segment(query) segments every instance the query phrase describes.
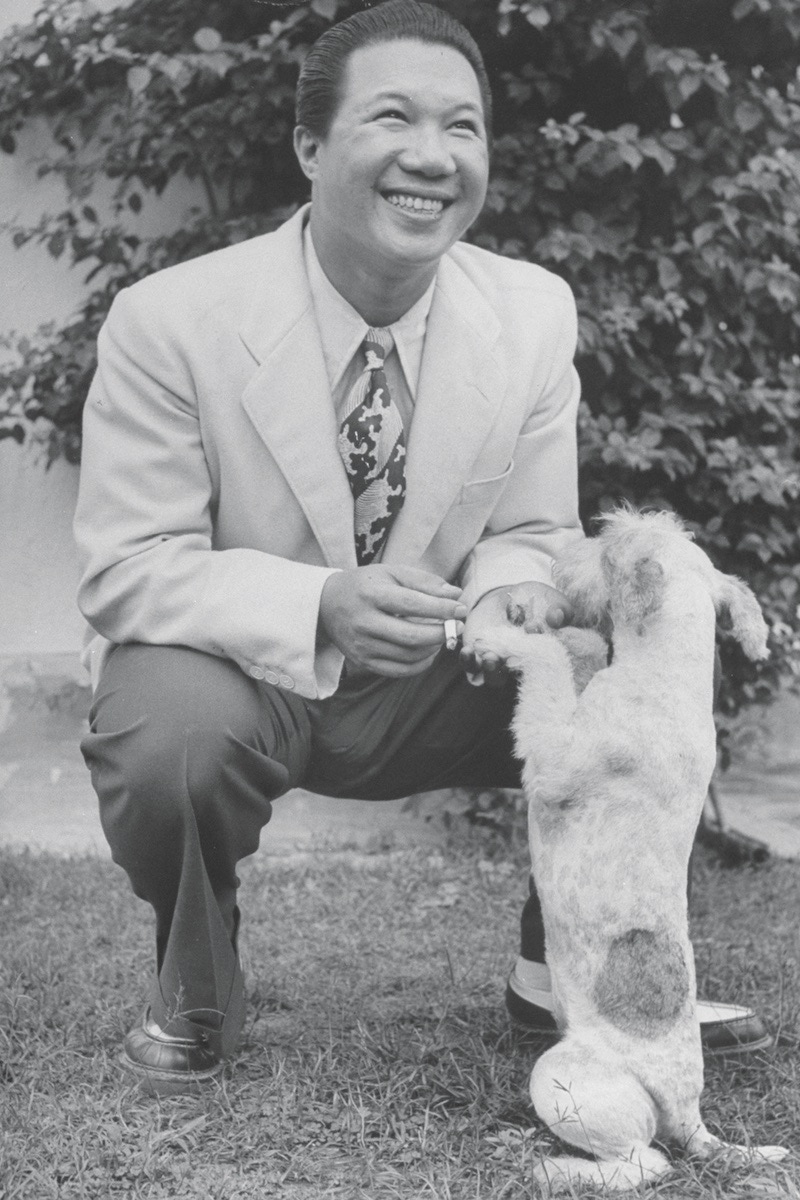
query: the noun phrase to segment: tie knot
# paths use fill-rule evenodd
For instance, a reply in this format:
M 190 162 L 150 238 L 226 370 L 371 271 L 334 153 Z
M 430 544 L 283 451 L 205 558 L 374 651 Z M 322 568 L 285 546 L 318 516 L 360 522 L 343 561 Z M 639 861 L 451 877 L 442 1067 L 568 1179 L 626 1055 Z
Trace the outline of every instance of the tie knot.
M 394 340 L 392 334 L 388 328 L 369 328 L 362 344 L 367 362 L 367 369 L 379 369 L 383 367 L 386 358 L 389 354 L 394 344 Z

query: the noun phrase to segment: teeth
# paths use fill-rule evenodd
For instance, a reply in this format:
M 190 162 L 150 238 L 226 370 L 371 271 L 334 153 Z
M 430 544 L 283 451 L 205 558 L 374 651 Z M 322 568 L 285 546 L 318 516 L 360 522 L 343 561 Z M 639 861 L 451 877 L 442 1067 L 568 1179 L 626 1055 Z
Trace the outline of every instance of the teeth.
M 386 197 L 389 202 L 398 207 L 410 210 L 423 211 L 438 215 L 444 208 L 444 202 L 438 199 L 424 198 L 398 193 L 391 193 Z

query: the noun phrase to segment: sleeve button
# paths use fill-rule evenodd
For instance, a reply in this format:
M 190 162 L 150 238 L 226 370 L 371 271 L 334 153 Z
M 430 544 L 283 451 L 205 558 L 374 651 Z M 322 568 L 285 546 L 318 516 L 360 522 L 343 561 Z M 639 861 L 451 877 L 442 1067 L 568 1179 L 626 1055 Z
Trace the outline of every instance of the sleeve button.
M 264 673 L 264 677 L 267 682 L 274 686 L 279 684 L 280 677 L 279 677 L 278 673 L 268 668 Z
M 265 677 L 264 669 L 257 665 L 253 665 L 248 668 L 248 672 L 251 677 L 255 679 L 260 680 Z
M 280 685 L 288 690 L 294 689 L 295 684 L 294 678 L 287 674 L 282 674 L 280 677 Z

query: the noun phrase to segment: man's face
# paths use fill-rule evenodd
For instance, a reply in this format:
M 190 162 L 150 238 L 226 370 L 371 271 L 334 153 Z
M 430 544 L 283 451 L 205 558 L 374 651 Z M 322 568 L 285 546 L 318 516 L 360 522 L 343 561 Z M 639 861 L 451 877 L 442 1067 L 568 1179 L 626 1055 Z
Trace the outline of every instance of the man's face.
M 353 258 L 364 269 L 382 269 L 395 274 L 435 264 L 472 224 L 483 206 L 488 180 L 488 150 L 482 101 L 477 78 L 467 59 L 452 47 L 405 39 L 359 48 L 347 59 L 340 102 L 325 140 L 319 142 L 300 130 L 296 144 L 301 165 L 312 182 L 312 230 L 318 250 Z

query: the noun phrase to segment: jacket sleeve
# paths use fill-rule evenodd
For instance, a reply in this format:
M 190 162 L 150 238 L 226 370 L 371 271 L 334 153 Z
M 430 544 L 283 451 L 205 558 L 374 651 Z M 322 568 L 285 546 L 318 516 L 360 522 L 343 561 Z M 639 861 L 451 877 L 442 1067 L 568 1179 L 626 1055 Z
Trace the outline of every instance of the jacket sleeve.
M 85 407 L 80 486 L 74 528 L 81 568 L 78 603 L 91 628 L 113 643 L 179 644 L 231 659 L 254 678 L 266 678 L 311 699 L 335 692 L 344 659 L 335 647 L 315 648 L 321 588 L 334 569 L 292 561 L 254 549 L 214 549 L 212 524 L 213 488 L 202 440 L 195 385 L 178 336 L 169 333 L 148 301 L 149 291 L 136 287 L 117 296 L 98 340 L 98 367 Z
M 570 544 L 584 536 L 578 510 L 577 446 L 577 415 L 581 385 L 573 363 L 577 339 L 577 316 L 573 294 L 564 283 L 562 316 L 555 335 L 551 365 L 540 393 L 532 397 L 531 407 L 517 439 L 513 457 L 514 469 L 478 543 L 465 562 L 461 578 L 464 602 L 469 609 L 490 590 L 533 580 L 550 584 L 552 563 Z

